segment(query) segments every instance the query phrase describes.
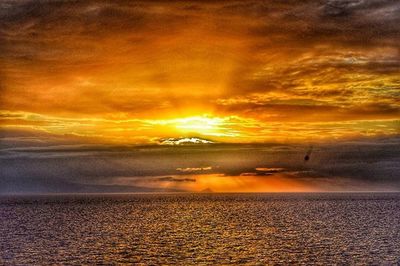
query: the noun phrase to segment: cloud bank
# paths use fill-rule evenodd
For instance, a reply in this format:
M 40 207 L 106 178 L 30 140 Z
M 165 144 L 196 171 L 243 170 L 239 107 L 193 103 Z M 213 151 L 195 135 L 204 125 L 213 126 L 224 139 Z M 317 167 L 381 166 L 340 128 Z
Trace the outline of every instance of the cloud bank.
M 304 157 L 310 147 L 304 145 L 284 144 L 218 144 L 202 146 L 117 146 L 75 145 L 28 148 L 12 148 L 2 149 L 0 154 L 1 180 L 1 193 L 34 192 L 84 192 L 169 191 L 201 191 L 209 187 L 214 191 L 361 191 L 369 190 L 377 191 L 396 191 L 400 189 L 399 171 L 400 147 L 398 138 L 390 138 L 334 144 L 315 145 L 309 161 L 305 162 Z

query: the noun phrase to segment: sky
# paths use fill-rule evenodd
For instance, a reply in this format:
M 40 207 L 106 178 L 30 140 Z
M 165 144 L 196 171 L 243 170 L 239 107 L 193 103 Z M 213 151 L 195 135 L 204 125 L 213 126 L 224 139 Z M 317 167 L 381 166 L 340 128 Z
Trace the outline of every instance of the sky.
M 400 2 L 395 0 L 376 0 L 196 1 L 130 1 L 2 0 L 0 4 L 0 167 L 0 193 L 37 192 L 125 192 L 182 191 L 251 192 L 365 190 L 384 191 L 400 189 L 400 66 Z M 311 151 L 310 161 L 304 161 L 304 155 Z

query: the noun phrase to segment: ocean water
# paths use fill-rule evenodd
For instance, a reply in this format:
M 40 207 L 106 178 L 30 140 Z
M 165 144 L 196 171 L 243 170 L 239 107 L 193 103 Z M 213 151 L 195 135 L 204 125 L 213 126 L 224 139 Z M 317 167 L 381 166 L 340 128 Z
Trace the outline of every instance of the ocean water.
M 400 193 L 348 194 L 333 193 L 329 194 L 153 194 L 119 195 L 80 195 L 0 196 L 0 265 L 97 264 L 131 263 L 139 265 L 176 264 L 182 265 L 199 264 L 203 265 L 238 264 L 256 265 L 297 264 L 315 264 L 319 265 L 350 264 L 398 265 L 400 261 Z

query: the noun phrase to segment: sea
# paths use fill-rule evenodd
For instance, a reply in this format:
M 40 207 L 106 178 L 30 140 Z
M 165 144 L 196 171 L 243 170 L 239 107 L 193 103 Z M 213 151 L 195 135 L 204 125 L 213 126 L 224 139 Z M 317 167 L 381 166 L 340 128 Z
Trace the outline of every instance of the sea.
M 267 194 L 213 193 L 171 193 L 167 194 L 92 194 L 24 195 L 0 196 L 0 265 L 112 265 L 121 264 L 144 265 L 369 265 L 400 265 L 400 193 L 271 193 Z

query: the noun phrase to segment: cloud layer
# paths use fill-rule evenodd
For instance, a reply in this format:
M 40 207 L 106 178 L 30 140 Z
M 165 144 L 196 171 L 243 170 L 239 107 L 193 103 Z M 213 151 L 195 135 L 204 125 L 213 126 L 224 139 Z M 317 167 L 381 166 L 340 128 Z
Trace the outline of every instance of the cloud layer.
M 395 121 L 399 119 L 400 56 L 399 52 L 400 34 L 400 4 L 396 1 L 382 0 L 314 1 L 187 1 L 183 3 L 175 1 L 11 1 L 0 3 L 0 47 L 1 109 L 8 112 L 21 111 L 40 115 L 95 119 L 163 119 L 208 114 L 218 117 L 237 116 L 261 122 L 300 122 L 307 126 L 308 122 L 332 122 L 369 120 L 384 126 L 387 120 Z M 357 127 L 347 126 L 354 134 L 361 133 Z M 18 121 L 8 121 L 8 125 L 18 125 Z M 391 125 L 390 130 L 399 130 Z

